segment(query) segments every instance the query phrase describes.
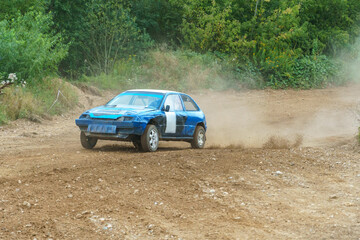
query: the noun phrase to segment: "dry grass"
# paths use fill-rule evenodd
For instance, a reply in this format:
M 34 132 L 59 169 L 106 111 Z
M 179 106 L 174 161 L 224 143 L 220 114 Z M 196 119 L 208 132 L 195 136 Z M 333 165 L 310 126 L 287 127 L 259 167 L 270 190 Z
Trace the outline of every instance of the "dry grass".
M 60 79 L 46 79 L 41 83 L 40 83 L 35 86 L 27 87 L 13 86 L 5 89 L 3 94 L 0 97 L 0 124 L 2 124 L 12 120 L 15 120 L 20 118 L 37 119 L 37 117 L 43 117 L 47 115 L 59 114 L 71 108 L 75 104 L 77 103 L 77 97 L 70 84 Z M 56 99 L 59 89 L 62 94 L 52 108 L 50 110 L 50 107 Z
M 224 87 L 226 80 L 221 68 L 217 61 L 209 56 L 192 54 L 187 55 L 186 52 L 163 51 L 159 50 L 155 50 L 149 53 L 149 57 L 148 62 L 142 66 L 146 73 L 144 77 L 155 86 L 163 86 L 164 88 L 182 90 L 191 90 L 209 88 L 220 88 Z
M 241 84 L 239 76 L 234 76 L 235 72 L 229 69 L 227 62 L 218 59 L 214 56 L 209 54 L 200 54 L 189 51 L 173 51 L 161 48 L 149 51 L 143 58 L 134 58 L 124 59 L 116 63 L 113 73 L 108 75 L 103 74 L 95 77 L 84 77 L 84 81 L 103 89 L 114 89 L 121 90 L 135 88 L 151 88 L 175 90 L 180 91 L 184 91 L 204 89 L 213 89 L 222 90 L 230 88 L 239 88 Z
M 10 120 L 14 120 L 20 118 L 26 117 L 30 115 L 30 113 L 35 113 L 36 115 L 37 106 L 36 108 L 37 102 L 37 101 L 31 93 L 19 87 L 11 87 L 4 90 L 4 94 L 1 97 L 1 103 L 4 107 L 4 110 L 8 119 Z

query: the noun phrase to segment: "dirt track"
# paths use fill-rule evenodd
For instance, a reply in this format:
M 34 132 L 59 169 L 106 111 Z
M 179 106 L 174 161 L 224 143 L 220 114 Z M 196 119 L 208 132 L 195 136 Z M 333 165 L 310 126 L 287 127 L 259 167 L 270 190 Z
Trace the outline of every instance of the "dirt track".
M 106 102 L 109 98 L 82 94 L 80 101 L 84 106 L 67 115 L 38 123 L 17 120 L 12 125 L 0 128 L 0 239 L 360 239 L 360 152 L 355 140 L 357 121 L 356 110 L 360 100 L 360 84 L 349 87 L 307 91 L 256 91 L 217 93 L 205 92 L 192 94 L 206 113 L 208 121 L 208 147 L 203 150 L 191 150 L 187 144 L 163 143 L 157 153 L 138 153 L 129 143 L 101 142 L 91 151 L 82 149 L 79 142 L 79 132 L 73 121 L 85 108 Z

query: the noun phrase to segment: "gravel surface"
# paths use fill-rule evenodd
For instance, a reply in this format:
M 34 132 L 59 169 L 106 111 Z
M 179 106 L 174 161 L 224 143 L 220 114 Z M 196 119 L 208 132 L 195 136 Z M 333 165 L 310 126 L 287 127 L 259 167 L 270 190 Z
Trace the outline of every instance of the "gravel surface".
M 102 141 L 92 150 L 84 150 L 80 145 L 79 132 L 73 120 L 85 109 L 107 102 L 111 93 L 104 97 L 91 95 L 79 92 L 81 105 L 71 113 L 38 123 L 21 120 L 0 128 L 0 239 L 241 239 L 360 239 L 360 153 L 355 138 L 357 127 L 356 111 L 359 101 L 359 84 L 347 87 L 306 91 L 274 91 L 270 90 L 220 93 L 207 91 L 192 94 L 207 115 L 208 123 L 208 136 L 207 149 L 194 150 L 186 143 L 162 143 L 156 153 L 139 153 L 128 143 Z

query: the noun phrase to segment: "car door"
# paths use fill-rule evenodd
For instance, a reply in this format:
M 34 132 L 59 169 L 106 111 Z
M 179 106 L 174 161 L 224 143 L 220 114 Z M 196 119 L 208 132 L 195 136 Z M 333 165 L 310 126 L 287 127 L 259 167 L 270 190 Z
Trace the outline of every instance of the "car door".
M 187 119 L 187 115 L 185 111 L 180 97 L 179 94 L 169 94 L 166 98 L 164 104 L 164 109 L 168 108 L 168 111 L 165 111 L 165 119 L 166 117 L 164 132 L 161 134 L 165 137 L 180 137 L 184 135 L 185 124 Z
M 187 115 L 187 120 L 185 124 L 184 135 L 188 137 L 189 137 L 193 136 L 196 126 L 199 122 L 202 122 L 203 115 L 198 106 L 192 98 L 185 94 L 181 94 L 181 98 L 183 102 L 184 109 Z

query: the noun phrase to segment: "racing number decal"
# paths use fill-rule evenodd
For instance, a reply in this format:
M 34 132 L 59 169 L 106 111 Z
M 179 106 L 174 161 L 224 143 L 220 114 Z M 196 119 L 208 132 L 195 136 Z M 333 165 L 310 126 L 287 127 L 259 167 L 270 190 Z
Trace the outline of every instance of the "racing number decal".
M 165 112 L 166 116 L 166 126 L 165 133 L 176 133 L 176 116 L 175 112 Z

